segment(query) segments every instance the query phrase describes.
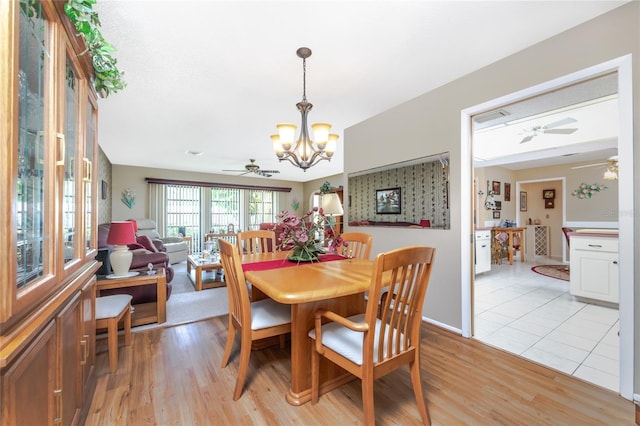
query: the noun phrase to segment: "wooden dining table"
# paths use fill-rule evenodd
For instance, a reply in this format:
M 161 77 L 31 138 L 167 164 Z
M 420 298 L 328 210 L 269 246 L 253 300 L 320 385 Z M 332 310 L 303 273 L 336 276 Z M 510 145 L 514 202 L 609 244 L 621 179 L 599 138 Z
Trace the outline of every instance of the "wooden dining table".
M 324 308 L 345 316 L 363 313 L 365 309 L 364 292 L 369 289 L 373 266 L 372 260 L 348 259 L 306 263 L 300 263 L 294 266 L 286 266 L 288 251 L 262 254 L 244 255 L 242 259 L 246 280 L 252 284 L 252 301 L 268 297 L 278 302 L 291 305 L 292 320 L 291 343 L 291 384 L 285 399 L 292 405 L 301 405 L 311 400 L 311 365 L 312 341 L 307 334 L 314 326 L 314 314 L 317 309 Z M 351 380 L 355 377 L 334 364 L 322 359 L 320 370 L 320 392 L 325 393 Z M 276 261 L 282 261 L 282 267 L 276 262 L 272 263 L 273 269 L 259 270 L 250 270 L 250 263 Z

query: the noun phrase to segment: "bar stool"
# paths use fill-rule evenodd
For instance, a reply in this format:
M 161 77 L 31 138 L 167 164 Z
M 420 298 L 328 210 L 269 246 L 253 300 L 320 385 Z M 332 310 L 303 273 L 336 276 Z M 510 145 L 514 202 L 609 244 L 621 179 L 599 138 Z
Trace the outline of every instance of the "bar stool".
M 108 351 L 110 371 L 115 372 L 118 367 L 118 323 L 124 316 L 124 340 L 125 346 L 129 346 L 131 342 L 131 304 L 132 296 L 124 294 L 113 295 L 96 298 L 96 329 L 106 328 L 108 333 Z

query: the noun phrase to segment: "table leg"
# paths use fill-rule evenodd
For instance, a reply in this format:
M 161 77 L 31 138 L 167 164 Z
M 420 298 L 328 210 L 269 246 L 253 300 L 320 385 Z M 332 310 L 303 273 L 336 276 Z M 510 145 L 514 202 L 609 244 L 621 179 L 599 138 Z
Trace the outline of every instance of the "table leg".
M 158 324 L 166 322 L 166 306 L 167 296 L 166 275 L 164 274 L 157 279 L 157 320 Z
M 514 256 L 514 252 L 513 254 L 514 249 L 513 244 L 513 232 L 508 232 L 508 252 L 509 264 L 511 265 L 513 264 Z
M 195 270 L 195 290 L 198 291 L 202 291 L 202 275 L 204 271 L 201 267 L 196 267 Z
M 521 262 L 524 262 L 525 256 L 524 258 L 525 239 L 525 233 L 522 231 L 519 232 L 520 238 L 520 258 Z
M 311 360 L 312 342 L 307 333 L 313 328 L 315 311 L 320 308 L 324 308 L 345 316 L 353 315 L 364 312 L 364 294 L 357 294 L 340 298 L 292 305 L 291 359 L 291 384 L 290 389 L 286 396 L 287 401 L 292 405 L 301 405 L 311 400 Z M 325 393 L 342 385 L 354 379 L 352 375 L 341 368 L 321 357 L 320 372 L 320 393 Z

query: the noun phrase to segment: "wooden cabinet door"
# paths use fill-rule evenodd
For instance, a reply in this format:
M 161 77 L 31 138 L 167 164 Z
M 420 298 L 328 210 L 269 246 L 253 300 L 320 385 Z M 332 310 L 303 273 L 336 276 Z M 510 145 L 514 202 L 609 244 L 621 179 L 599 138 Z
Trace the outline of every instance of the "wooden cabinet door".
M 81 342 L 81 349 L 82 381 L 82 389 L 85 390 L 95 365 L 95 345 L 96 339 L 95 316 L 96 280 L 95 276 L 82 288 L 81 295 L 82 329 Z M 88 404 L 91 401 L 84 401 Z
M 77 295 L 56 318 L 56 326 L 57 338 L 59 346 L 58 350 L 57 381 L 62 392 L 62 425 L 68 425 L 77 424 L 77 417 L 80 413 L 83 398 L 82 389 L 82 376 L 80 344 L 82 336 L 80 293 Z
M 57 416 L 56 412 L 59 408 L 61 393 L 55 389 L 56 335 L 56 329 L 53 320 L 33 341 L 20 357 L 1 375 L 1 386 L 0 390 L 2 397 L 1 421 L 3 426 L 24 425 L 53 425 Z

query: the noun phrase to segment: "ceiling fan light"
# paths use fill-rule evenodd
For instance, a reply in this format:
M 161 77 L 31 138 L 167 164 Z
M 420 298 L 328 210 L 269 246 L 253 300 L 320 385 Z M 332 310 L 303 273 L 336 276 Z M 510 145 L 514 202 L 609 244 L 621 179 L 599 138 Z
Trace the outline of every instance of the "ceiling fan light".
M 295 138 L 295 134 L 297 127 L 295 124 L 287 123 L 280 123 L 276 125 L 278 130 L 279 138 L 280 143 L 284 151 L 290 151 L 293 144 Z
M 611 170 L 608 166 L 604 174 L 603 179 L 608 180 L 617 180 L 618 178 L 617 172 L 612 170 Z

